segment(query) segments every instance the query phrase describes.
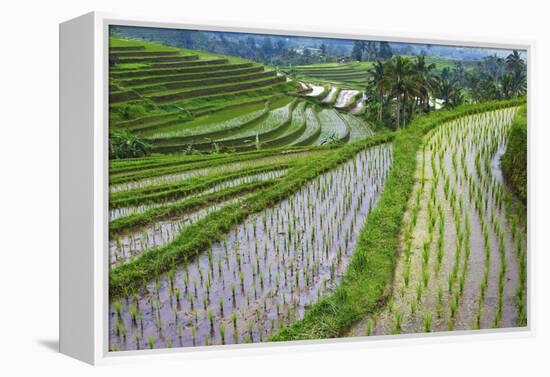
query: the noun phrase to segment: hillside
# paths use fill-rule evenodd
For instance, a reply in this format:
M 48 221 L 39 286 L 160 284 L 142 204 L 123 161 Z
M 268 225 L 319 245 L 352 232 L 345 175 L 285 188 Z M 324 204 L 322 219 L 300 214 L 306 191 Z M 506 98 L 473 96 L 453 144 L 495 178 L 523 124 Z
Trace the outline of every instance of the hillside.
M 148 42 L 110 38 L 110 127 L 129 130 L 143 138 L 152 145 L 153 152 L 170 153 L 193 150 L 206 151 L 218 150 L 241 151 L 268 147 L 321 145 L 331 142 L 346 142 L 369 136 L 373 133 L 363 119 L 344 117 L 337 110 L 323 108 L 310 96 L 302 96 L 303 89 L 299 84 L 273 69 L 241 58 L 171 47 Z M 337 104 L 333 101 L 329 106 Z

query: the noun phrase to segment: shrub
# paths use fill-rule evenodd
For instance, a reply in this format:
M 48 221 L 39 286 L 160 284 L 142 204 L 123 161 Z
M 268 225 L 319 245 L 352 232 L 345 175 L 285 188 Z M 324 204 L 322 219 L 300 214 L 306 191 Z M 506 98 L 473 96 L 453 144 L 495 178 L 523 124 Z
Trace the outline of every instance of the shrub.
M 139 137 L 128 130 L 112 128 L 109 137 L 109 159 L 121 159 L 126 158 L 141 157 L 149 153 L 151 146 Z
M 522 106 L 515 117 L 509 133 L 508 143 L 506 151 L 501 159 L 502 169 L 504 177 L 521 200 L 526 204 L 527 198 L 527 117 L 526 106 Z

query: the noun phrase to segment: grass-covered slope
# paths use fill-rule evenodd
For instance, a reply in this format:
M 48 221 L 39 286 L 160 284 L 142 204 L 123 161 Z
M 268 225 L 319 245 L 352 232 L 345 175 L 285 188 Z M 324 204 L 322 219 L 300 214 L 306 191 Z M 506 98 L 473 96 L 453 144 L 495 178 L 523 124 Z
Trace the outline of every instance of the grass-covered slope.
M 241 58 L 171 47 L 150 42 L 110 38 L 110 127 L 126 129 L 144 139 L 151 147 L 152 152 L 161 154 L 196 151 L 207 152 L 217 151 L 240 152 L 263 148 L 282 147 L 292 145 L 305 146 L 332 143 L 342 143 L 357 139 L 358 132 L 350 136 L 350 129 L 362 121 L 348 117 L 340 117 L 336 110 L 323 110 L 300 95 L 300 85 L 271 69 Z M 338 97 L 335 90 L 330 102 L 334 104 Z M 338 110 L 345 111 L 345 106 Z
M 516 115 L 510 131 L 509 140 L 506 151 L 501 159 L 502 169 L 504 176 L 523 203 L 527 203 L 527 114 L 526 107 L 522 106 Z

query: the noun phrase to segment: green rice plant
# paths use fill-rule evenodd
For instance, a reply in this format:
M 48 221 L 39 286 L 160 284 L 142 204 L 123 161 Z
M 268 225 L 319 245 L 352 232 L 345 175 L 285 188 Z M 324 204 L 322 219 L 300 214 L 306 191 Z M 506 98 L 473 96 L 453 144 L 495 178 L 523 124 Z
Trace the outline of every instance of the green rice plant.
M 443 290 L 441 286 L 438 286 L 437 291 L 437 303 L 436 305 L 437 317 L 440 318 L 442 317 L 443 307 Z
M 365 332 L 367 336 L 371 336 L 372 332 L 372 322 L 370 318 L 367 321 L 365 328 Z
M 214 323 L 215 315 L 213 311 L 213 310 L 210 309 L 208 312 L 208 316 L 210 324 L 211 331 L 213 331 L 214 327 Z
M 426 289 L 428 286 L 429 281 L 430 277 L 429 270 L 427 267 L 423 266 L 422 269 L 422 281 L 424 289 Z
M 425 312 L 423 318 L 423 322 L 424 332 L 431 332 L 432 330 L 432 314 L 429 312 Z
M 219 327 L 219 331 L 221 339 L 222 344 L 225 344 L 225 325 L 222 323 L 220 323 Z
M 422 260 L 424 265 L 426 265 L 429 263 L 430 251 L 430 243 L 427 241 L 423 243 L 422 256 Z
M 409 260 L 405 263 L 405 267 L 403 273 L 403 278 L 405 287 L 408 287 L 409 285 L 410 280 L 411 264 L 410 260 Z
M 120 300 L 116 299 L 118 300 L 115 300 L 113 306 L 114 304 L 115 311 L 119 319 L 120 317 L 121 319 L 122 314 L 121 316 L 122 310 L 122 306 Z
M 394 313 L 393 322 L 392 334 L 397 334 L 401 333 L 402 329 L 403 314 L 399 311 L 397 311 Z
M 193 344 L 194 346 L 196 343 L 196 325 L 194 324 L 192 324 L 191 329 L 192 338 Z
M 453 319 L 453 321 L 456 317 L 458 306 L 458 294 L 456 294 L 451 298 L 450 303 L 450 307 L 451 319 Z
M 416 287 L 416 300 L 419 304 L 420 303 L 422 299 L 423 287 L 422 283 L 420 282 L 419 282 Z

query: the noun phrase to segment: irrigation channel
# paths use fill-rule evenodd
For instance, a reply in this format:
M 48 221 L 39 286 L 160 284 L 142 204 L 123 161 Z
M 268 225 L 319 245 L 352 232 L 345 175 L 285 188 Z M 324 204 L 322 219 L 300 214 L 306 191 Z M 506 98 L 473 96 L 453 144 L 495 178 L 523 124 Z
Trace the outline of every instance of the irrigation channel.
M 396 267 L 392 294 L 386 306 L 382 311 L 363 320 L 352 330 L 350 335 L 375 335 L 525 326 L 526 264 L 526 210 L 509 192 L 502 179 L 499 162 L 506 145 L 508 132 L 517 108 L 509 108 L 465 117 L 439 126 L 426 135 L 423 148 L 418 154 L 417 181 L 408 206 L 400 242 L 402 251 Z
M 230 230 L 222 242 L 216 242 L 193 261 L 161 276 L 130 296 L 115 299 L 110 305 L 110 345 L 113 350 L 129 350 L 145 348 L 237 343 L 262 341 L 282 327 L 302 317 L 305 309 L 323 295 L 328 294 L 339 281 L 351 258 L 362 224 L 381 193 L 392 162 L 392 144 L 383 144 L 360 152 L 352 159 L 306 184 L 297 192 L 277 204 L 249 217 L 243 222 Z

